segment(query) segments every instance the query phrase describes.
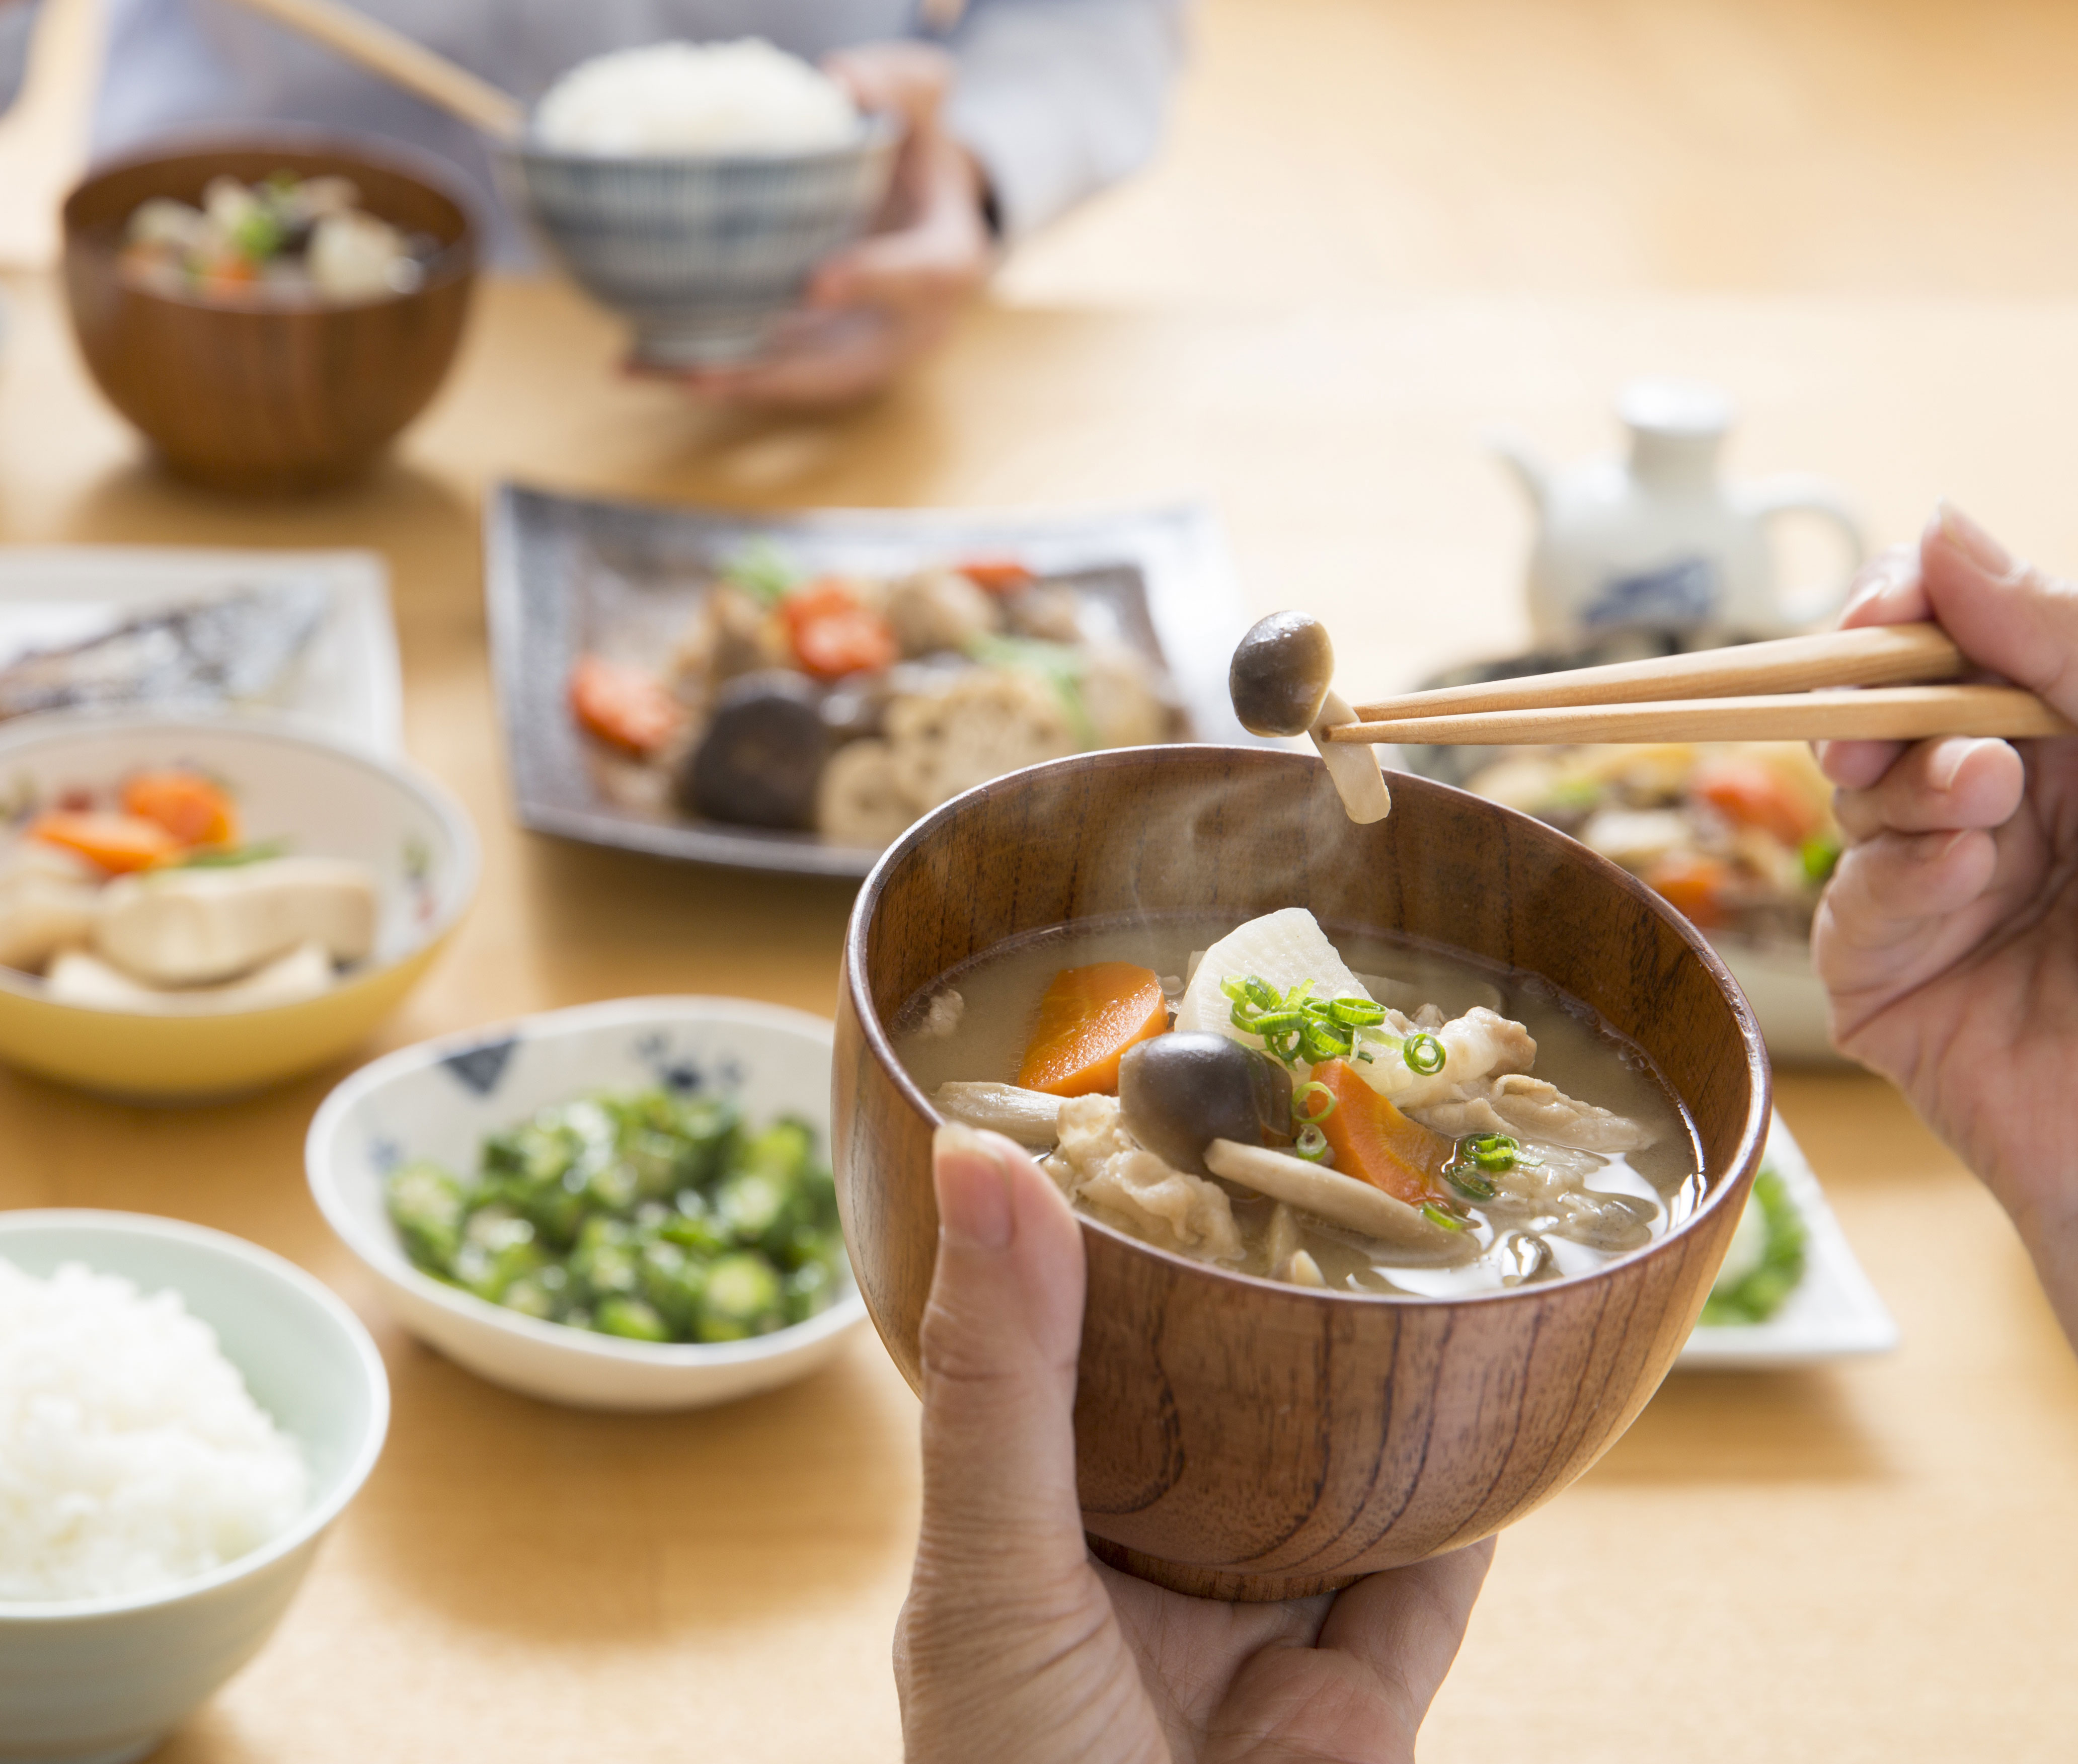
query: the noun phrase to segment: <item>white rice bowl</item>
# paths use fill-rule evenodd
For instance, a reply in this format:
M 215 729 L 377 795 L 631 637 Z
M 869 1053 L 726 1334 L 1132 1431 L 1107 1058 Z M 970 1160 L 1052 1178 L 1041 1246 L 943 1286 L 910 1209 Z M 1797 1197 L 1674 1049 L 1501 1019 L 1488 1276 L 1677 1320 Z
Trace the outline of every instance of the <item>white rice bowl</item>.
M 302 1451 L 254 1400 L 209 1326 L 188 1312 L 177 1292 L 144 1295 L 131 1281 L 70 1262 L 40 1279 L 0 1257 L 0 1601 L 71 1600 L 150 1593 L 210 1572 L 255 1550 L 291 1528 L 308 1507 L 311 1482 Z
M 758 38 L 707 44 L 673 42 L 607 53 L 584 61 L 561 77 L 538 103 L 532 128 L 539 144 L 552 151 L 602 156 L 657 157 L 686 155 L 809 153 L 851 145 L 859 133 L 859 116 L 845 90 L 815 67 Z

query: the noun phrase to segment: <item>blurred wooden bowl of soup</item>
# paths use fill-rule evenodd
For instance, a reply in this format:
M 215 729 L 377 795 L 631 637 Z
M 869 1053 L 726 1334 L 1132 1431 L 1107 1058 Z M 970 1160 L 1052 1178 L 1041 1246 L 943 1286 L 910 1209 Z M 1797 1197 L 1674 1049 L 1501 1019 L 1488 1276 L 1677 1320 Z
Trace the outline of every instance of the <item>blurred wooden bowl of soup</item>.
M 1354 825 L 1313 758 L 1268 750 L 1191 746 L 1104 752 L 1038 766 L 970 790 L 922 821 L 885 855 L 859 896 L 847 940 L 833 1079 L 834 1170 L 849 1250 L 870 1315 L 911 1385 L 920 1382 L 918 1334 L 933 1272 L 937 1225 L 930 1171 L 934 1078 L 916 1052 L 919 1020 L 949 1049 L 1000 1043 L 967 1077 L 995 1079 L 1028 1032 L 1043 974 L 1144 949 L 1174 1003 L 1191 957 L 1234 925 L 1302 907 L 1345 949 L 1378 949 L 1469 999 L 1501 995 L 1537 1026 L 1538 1066 L 1585 1098 L 1605 1086 L 1660 1110 L 1663 1171 L 1668 1204 L 1650 1241 L 1617 1254 L 1563 1245 L 1518 1282 L 1433 1270 L 1396 1277 L 1443 1296 L 1415 1296 L 1321 1252 L 1325 1286 L 1263 1277 L 1262 1255 L 1226 1267 L 1164 1248 L 1079 1207 L 1089 1270 L 1075 1423 L 1085 1526 L 1100 1558 L 1154 1582 L 1200 1595 L 1261 1599 L 1303 1595 L 1468 1545 L 1521 1517 L 1584 1474 L 1641 1412 L 1692 1330 L 1746 1199 L 1770 1120 L 1770 1070 L 1752 1015 L 1721 964 L 1688 922 L 1623 870 L 1533 819 L 1450 787 L 1396 774 L 1388 819 Z M 999 978 L 1023 972 L 1031 999 L 1015 1022 Z M 1429 1049 L 1404 1024 L 1409 1066 Z M 1229 1182 L 1237 1216 L 1258 1204 Z
M 432 398 L 450 368 L 466 318 L 474 273 L 475 239 L 466 211 L 429 167 L 348 144 L 293 136 L 236 138 L 102 165 L 73 191 L 63 209 L 65 285 L 73 323 L 90 373 L 109 401 L 150 440 L 171 471 L 196 483 L 237 494 L 271 495 L 318 490 L 362 475 Z M 359 211 L 413 241 L 417 262 L 403 288 L 382 286 L 352 298 L 273 301 L 196 280 L 188 286 L 139 275 L 125 255 L 133 219 L 148 202 L 201 206 L 213 181 L 227 178 L 255 189 L 281 178 L 348 180 Z

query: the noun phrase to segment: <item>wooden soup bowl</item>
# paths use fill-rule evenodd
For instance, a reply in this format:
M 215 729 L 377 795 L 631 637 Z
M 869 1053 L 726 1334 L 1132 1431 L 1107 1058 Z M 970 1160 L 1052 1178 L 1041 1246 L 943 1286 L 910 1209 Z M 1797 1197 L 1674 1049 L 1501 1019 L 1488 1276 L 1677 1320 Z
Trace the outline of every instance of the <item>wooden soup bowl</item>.
M 249 495 L 298 494 L 361 476 L 433 396 L 450 368 L 464 327 L 474 275 L 474 236 L 467 215 L 433 169 L 383 150 L 290 133 L 279 139 L 244 138 L 124 160 L 98 169 L 72 192 L 63 209 L 65 287 L 74 329 L 90 372 L 109 402 L 150 440 L 175 474 L 216 490 Z M 272 310 L 169 296 L 135 286 L 120 271 L 123 235 L 132 213 L 148 198 L 169 197 L 198 205 L 207 184 L 221 174 L 251 185 L 283 169 L 304 177 L 340 174 L 356 183 L 365 210 L 407 232 L 430 235 L 442 248 L 415 290 L 352 304 Z
M 1745 1202 L 1770 1121 L 1770 1073 L 1759 1030 L 1734 982 L 1692 926 L 1622 869 L 1534 819 L 1453 788 L 1396 774 L 1391 818 L 1371 827 L 1349 822 L 1315 758 L 1279 751 L 1185 746 L 1109 751 L 1035 767 L 970 791 L 920 823 L 884 855 L 861 893 L 848 932 L 834 1065 L 833 1156 L 845 1236 L 871 1316 L 912 1388 L 920 1385 L 918 1331 L 933 1273 L 937 1223 L 928 1159 L 937 1113 L 895 1059 L 887 1028 L 904 1003 L 947 970 L 1007 939 L 1074 920 L 1187 909 L 1248 916 L 1300 904 L 1329 926 L 1407 933 L 1547 978 L 1642 1046 L 1691 1111 L 1710 1184 L 1697 1212 L 1667 1237 L 1592 1274 L 1456 1299 L 1392 1299 L 1314 1291 L 1233 1273 L 1154 1249 L 1085 1217 L 1088 1287 L 1075 1417 L 1080 1493 L 1092 1547 L 1103 1559 L 1163 1585 L 1203 1596 L 1259 1599 L 1300 1596 L 1469 1544 L 1525 1515 L 1583 1474 L 1639 1414 L 1691 1332 Z

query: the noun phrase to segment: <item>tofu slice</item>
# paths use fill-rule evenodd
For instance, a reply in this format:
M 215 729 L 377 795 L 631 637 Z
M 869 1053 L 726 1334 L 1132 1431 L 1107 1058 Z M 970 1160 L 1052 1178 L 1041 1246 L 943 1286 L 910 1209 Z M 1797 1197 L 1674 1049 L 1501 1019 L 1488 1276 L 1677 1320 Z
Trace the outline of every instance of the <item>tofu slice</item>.
M 162 869 L 119 878 L 103 890 L 92 944 L 96 952 L 134 978 L 158 986 L 187 986 L 227 981 L 310 942 L 319 945 L 332 961 L 344 965 L 366 958 L 373 946 L 378 906 L 374 879 L 366 866 L 349 860 L 286 857 L 229 867 Z
M 53 961 L 47 982 L 49 995 L 56 1002 L 95 1008 L 139 1011 L 166 1011 L 201 1003 L 223 1010 L 259 1009 L 293 1003 L 328 990 L 335 978 L 332 961 L 323 946 L 312 941 L 240 978 L 219 985 L 176 989 L 156 988 L 144 985 L 111 964 L 81 949 L 63 952 Z

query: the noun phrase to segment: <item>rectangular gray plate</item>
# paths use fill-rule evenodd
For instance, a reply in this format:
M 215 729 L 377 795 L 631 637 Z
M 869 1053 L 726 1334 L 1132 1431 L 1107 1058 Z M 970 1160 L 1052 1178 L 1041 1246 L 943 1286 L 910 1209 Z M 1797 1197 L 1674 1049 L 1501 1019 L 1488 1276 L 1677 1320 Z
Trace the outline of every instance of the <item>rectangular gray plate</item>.
M 666 651 L 684 626 L 714 565 L 753 539 L 768 539 L 803 569 L 893 574 L 962 556 L 1013 555 L 1044 576 L 1081 574 L 1083 592 L 1110 607 L 1120 636 L 1167 672 L 1197 739 L 1244 740 L 1225 702 L 1226 661 L 1246 620 L 1224 545 L 1208 512 L 1196 506 L 1074 515 L 956 511 L 832 511 L 766 515 L 584 499 L 506 483 L 497 487 L 486 511 L 486 592 L 494 666 L 520 820 L 529 828 L 599 844 L 761 872 L 862 878 L 878 857 L 875 850 L 829 844 L 815 835 L 730 826 L 617 799 L 605 788 L 607 760 L 578 733 L 566 707 L 565 684 L 578 656 L 599 648 L 627 657 Z

